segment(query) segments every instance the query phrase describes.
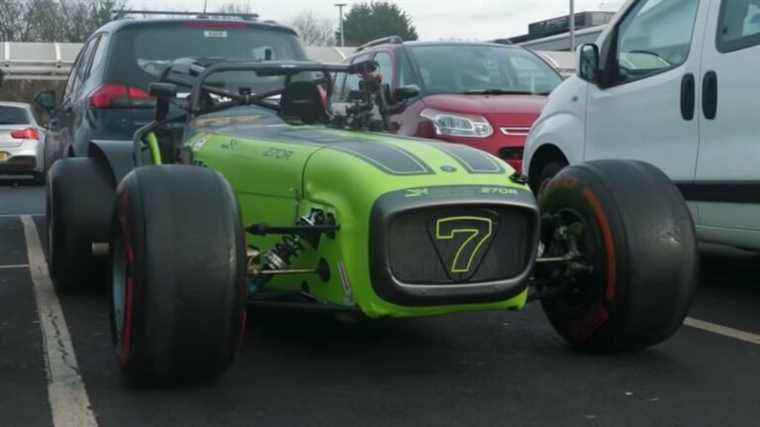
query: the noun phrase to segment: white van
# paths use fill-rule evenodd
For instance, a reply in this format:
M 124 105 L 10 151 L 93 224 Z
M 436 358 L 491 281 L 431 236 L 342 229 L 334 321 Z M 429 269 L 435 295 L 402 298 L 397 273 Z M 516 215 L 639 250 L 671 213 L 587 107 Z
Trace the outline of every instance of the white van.
M 578 50 L 578 75 L 568 79 L 554 91 L 528 138 L 523 163 L 535 191 L 566 165 L 589 160 L 609 158 L 637 159 L 656 165 L 674 181 L 690 205 L 700 240 L 760 251 L 760 0 L 629 0 L 596 43 L 581 46 Z

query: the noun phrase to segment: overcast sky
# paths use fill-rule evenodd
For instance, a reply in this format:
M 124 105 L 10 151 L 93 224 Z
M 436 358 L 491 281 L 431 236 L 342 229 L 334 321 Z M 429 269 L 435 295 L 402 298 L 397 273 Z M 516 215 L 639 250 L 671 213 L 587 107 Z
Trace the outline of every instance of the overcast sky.
M 425 0 L 394 0 L 398 5 L 411 16 L 421 39 L 428 40 L 435 40 L 443 38 L 490 39 L 525 34 L 529 23 L 568 14 L 569 0 L 467 0 L 463 1 Z M 333 20 L 337 25 L 338 13 L 333 3 L 344 2 L 350 5 L 355 2 L 346 0 L 208 0 L 208 10 L 213 10 L 228 2 L 237 2 L 250 5 L 255 12 L 260 14 L 262 19 L 272 19 L 283 22 L 287 22 L 302 11 L 309 10 L 321 17 Z M 204 0 L 163 0 L 157 1 L 131 0 L 132 6 L 147 9 L 202 10 Z M 624 0 L 575 0 L 577 11 L 596 10 L 616 10 Z

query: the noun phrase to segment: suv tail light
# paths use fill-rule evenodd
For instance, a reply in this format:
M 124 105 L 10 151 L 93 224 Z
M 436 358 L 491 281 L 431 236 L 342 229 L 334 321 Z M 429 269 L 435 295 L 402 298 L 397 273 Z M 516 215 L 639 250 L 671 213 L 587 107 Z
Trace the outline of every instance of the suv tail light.
M 155 103 L 154 99 L 150 97 L 149 93 L 142 89 L 118 84 L 105 84 L 91 93 L 89 99 L 89 104 L 91 108 L 98 109 L 121 108 L 149 108 L 154 107 Z
M 17 139 L 23 139 L 38 140 L 40 139 L 40 135 L 38 130 L 34 128 L 25 128 L 27 129 L 16 130 L 11 132 L 11 137 Z

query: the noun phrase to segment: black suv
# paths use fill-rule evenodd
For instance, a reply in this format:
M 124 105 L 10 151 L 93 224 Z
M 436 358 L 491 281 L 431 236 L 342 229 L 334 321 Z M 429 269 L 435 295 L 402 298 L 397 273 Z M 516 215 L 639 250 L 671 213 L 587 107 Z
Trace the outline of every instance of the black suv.
M 150 83 L 158 81 L 169 65 L 179 62 L 218 59 L 257 61 L 282 60 L 307 60 L 295 30 L 266 21 L 195 18 L 122 20 L 107 23 L 88 39 L 76 59 L 60 102 L 53 91 L 39 92 L 34 101 L 50 114 L 48 142 L 56 149 L 50 154 L 60 159 L 49 168 L 46 201 L 48 224 L 48 248 L 50 273 L 58 290 L 80 287 L 87 282 L 104 283 L 107 276 L 107 251 L 97 249 L 108 245 L 116 186 L 135 166 L 132 138 L 136 130 L 155 119 L 156 103 L 150 93 Z M 257 77 L 231 72 L 218 74 L 216 79 L 207 83 L 233 92 L 264 93 L 283 86 L 282 76 Z M 65 200 L 76 200 L 78 203 L 61 203 Z M 89 217 L 81 212 L 93 213 Z
M 148 84 L 158 79 L 167 65 L 181 58 L 219 57 L 252 60 L 305 60 L 306 56 L 294 30 L 266 21 L 242 20 L 220 20 L 193 18 L 173 19 L 122 19 L 108 23 L 95 32 L 84 44 L 73 66 L 60 102 L 52 90 L 37 94 L 35 102 L 50 113 L 50 142 L 55 149 L 52 154 L 55 158 L 92 156 L 92 141 L 118 141 L 131 140 L 134 132 L 153 118 L 155 101 L 148 94 Z M 276 87 L 278 82 L 261 78 L 261 87 Z M 235 81 L 233 77 L 222 79 L 226 82 Z

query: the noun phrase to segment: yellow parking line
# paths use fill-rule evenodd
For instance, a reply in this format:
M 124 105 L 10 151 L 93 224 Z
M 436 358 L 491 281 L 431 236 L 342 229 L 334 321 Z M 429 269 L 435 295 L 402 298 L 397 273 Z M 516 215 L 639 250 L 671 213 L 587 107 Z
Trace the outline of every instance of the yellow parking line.
M 738 340 L 754 344 L 760 344 L 760 335 L 755 334 L 724 326 L 689 317 L 684 320 L 684 324 L 691 327 Z

